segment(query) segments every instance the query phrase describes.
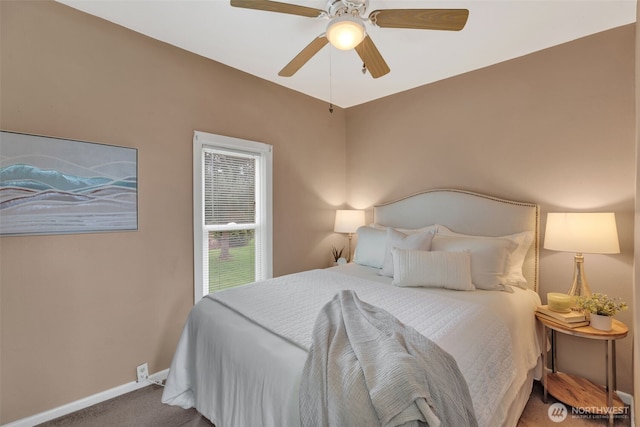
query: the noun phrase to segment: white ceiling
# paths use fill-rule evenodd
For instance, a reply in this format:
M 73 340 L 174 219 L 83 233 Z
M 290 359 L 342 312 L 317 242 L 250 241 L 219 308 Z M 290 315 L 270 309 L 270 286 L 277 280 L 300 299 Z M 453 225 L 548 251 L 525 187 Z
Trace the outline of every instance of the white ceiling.
M 345 108 L 504 61 L 595 33 L 634 22 L 636 18 L 636 0 L 433 0 L 370 0 L 368 11 L 395 8 L 467 8 L 470 12 L 467 24 L 461 32 L 380 28 L 367 24 L 367 31 L 391 69 L 390 73 L 376 80 L 361 73 L 362 63 L 355 51 L 341 51 L 327 45 L 292 77 L 278 77 L 278 72 L 313 39 L 325 31 L 328 20 L 230 7 L 229 0 L 56 0 L 62 3 L 141 33 L 308 95 Z M 327 0 L 281 0 L 325 10 Z

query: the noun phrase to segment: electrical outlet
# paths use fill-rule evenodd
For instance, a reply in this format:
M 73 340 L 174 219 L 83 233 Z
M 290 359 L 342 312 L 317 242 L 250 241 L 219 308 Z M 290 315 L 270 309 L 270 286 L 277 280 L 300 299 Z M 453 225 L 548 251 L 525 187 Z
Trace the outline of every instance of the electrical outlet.
M 148 364 L 146 363 L 140 364 L 142 365 L 137 366 L 137 382 L 139 382 L 147 380 L 149 376 L 148 368 Z

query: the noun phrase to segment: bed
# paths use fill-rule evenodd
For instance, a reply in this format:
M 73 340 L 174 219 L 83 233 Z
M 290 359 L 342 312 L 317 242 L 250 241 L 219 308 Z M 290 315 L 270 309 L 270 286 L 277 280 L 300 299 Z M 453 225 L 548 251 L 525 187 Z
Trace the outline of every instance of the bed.
M 189 314 L 169 371 L 162 402 L 187 408 L 195 408 L 218 427 L 243 426 L 301 426 L 300 397 L 316 316 L 338 292 L 352 292 L 368 304 L 382 309 L 431 340 L 454 358 L 467 384 L 478 425 L 483 427 L 515 426 L 530 395 L 533 381 L 541 372 L 539 338 L 534 312 L 538 305 L 539 207 L 535 204 L 507 200 L 460 190 L 432 190 L 373 208 L 373 223 L 358 230 L 354 262 L 342 266 L 293 274 L 216 293 L 200 300 Z

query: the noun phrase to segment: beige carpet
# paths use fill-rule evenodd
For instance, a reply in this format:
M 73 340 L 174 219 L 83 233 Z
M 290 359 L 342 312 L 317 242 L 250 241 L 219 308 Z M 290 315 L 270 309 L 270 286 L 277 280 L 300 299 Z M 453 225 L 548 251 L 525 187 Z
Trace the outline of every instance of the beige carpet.
M 214 425 L 193 409 L 187 410 L 177 407 L 165 405 L 160 402 L 162 391 L 160 386 L 153 385 L 121 396 L 49 422 L 39 425 L 43 427 L 63 426 L 68 427 L 164 427 L 210 427 Z M 548 404 L 542 402 L 542 387 L 536 381 L 533 392 L 517 427 L 574 427 L 585 426 L 590 427 L 607 425 L 608 420 L 604 419 L 584 418 L 573 417 L 570 413 L 563 422 L 552 422 L 548 415 L 548 407 L 557 401 L 550 396 Z M 631 426 L 630 415 L 616 420 L 615 425 L 619 427 Z
M 178 407 L 161 404 L 162 387 L 155 385 L 150 386 L 125 394 L 82 410 L 39 425 L 39 426 L 90 427 L 175 427 L 183 426 L 190 427 L 213 427 L 212 423 L 193 409 L 186 410 Z

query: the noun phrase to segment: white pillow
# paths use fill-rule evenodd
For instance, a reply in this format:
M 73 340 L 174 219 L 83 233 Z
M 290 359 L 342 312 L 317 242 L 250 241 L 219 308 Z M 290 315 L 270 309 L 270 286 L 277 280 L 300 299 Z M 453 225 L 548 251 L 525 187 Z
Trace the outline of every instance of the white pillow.
M 461 252 L 469 251 L 471 258 L 471 269 L 472 281 L 476 288 L 488 290 L 503 290 L 509 292 L 513 292 L 512 288 L 502 283 L 502 280 L 509 268 L 509 257 L 511 253 L 518 246 L 512 240 L 496 238 L 466 237 L 438 234 L 432 240 L 432 251 Z
M 467 252 L 451 252 L 406 250 L 395 248 L 393 250 L 394 278 L 392 284 L 403 287 L 431 287 L 467 291 L 475 290 L 472 280 L 471 271 L 471 255 Z
M 522 269 L 525 258 L 534 238 L 534 233 L 530 231 L 523 232 L 505 236 L 497 237 L 467 235 L 454 232 L 444 226 L 440 226 L 438 230 L 440 234 L 457 236 L 462 237 L 473 237 L 487 239 L 507 239 L 513 241 L 517 246 L 510 254 L 508 271 L 501 280 L 501 283 L 526 289 L 528 288 L 526 279 L 523 274 Z
M 403 249 L 408 249 L 428 251 L 431 246 L 431 241 L 434 235 L 432 231 L 419 232 L 410 234 L 406 234 L 390 227 L 386 231 L 386 240 L 385 255 L 382 269 L 378 274 L 389 277 L 394 277 L 394 266 L 392 254 L 392 249 L 396 248 Z
M 407 234 L 411 234 L 423 232 L 430 232 L 437 233 L 442 228 L 447 231 L 451 231 L 449 229 L 443 226 L 437 224 L 431 225 L 415 229 L 399 228 L 393 228 L 402 233 Z M 371 223 L 369 227 L 381 230 L 387 230 L 388 226 L 380 225 L 381 224 Z
M 382 230 L 373 228 L 371 227 L 363 226 L 358 228 L 357 233 L 357 242 L 353 261 L 357 264 L 378 268 L 382 268 L 384 260 L 386 244 L 386 230 Z

